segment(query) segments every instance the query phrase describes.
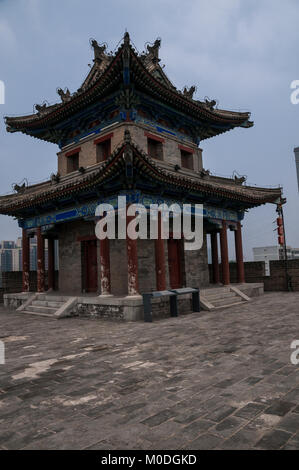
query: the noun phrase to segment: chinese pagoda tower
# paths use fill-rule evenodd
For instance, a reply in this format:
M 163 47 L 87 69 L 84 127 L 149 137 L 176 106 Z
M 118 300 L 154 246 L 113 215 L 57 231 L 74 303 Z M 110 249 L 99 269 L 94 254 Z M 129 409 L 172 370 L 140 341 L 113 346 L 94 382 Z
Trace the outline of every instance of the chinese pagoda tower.
M 37 236 L 38 253 L 37 292 L 42 295 L 46 290 L 56 290 L 58 295 L 68 295 L 82 300 L 86 292 L 90 302 L 99 314 L 132 319 L 140 318 L 142 300 L 138 300 L 138 295 L 145 292 L 186 286 L 204 288 L 210 286 L 206 239 L 210 236 L 214 284 L 230 285 L 227 230 L 234 230 L 235 238 L 238 284 L 245 282 L 242 247 L 241 223 L 245 210 L 267 203 L 276 203 L 281 197 L 281 188 L 271 189 L 246 186 L 244 178 L 219 178 L 203 168 L 201 142 L 238 127 L 247 129 L 253 126 L 249 113 L 218 109 L 215 101 L 194 99 L 195 86 L 181 91 L 172 84 L 159 63 L 160 39 L 149 45 L 144 53 L 139 54 L 131 44 L 129 34 L 125 33 L 122 43 L 115 53 L 106 53 L 106 46 L 91 40 L 94 55 L 93 64 L 86 78 L 78 90 L 72 93 L 67 89 L 57 89 L 61 101 L 53 105 L 36 105 L 36 113 L 27 116 L 6 118 L 7 132 L 19 132 L 58 145 L 58 167 L 46 182 L 29 186 L 15 186 L 15 194 L 0 197 L 0 213 L 16 217 L 23 232 L 23 294 L 31 290 L 29 270 L 29 237 Z M 204 243 L 199 251 L 185 251 L 183 240 L 172 238 L 168 240 L 98 240 L 95 235 L 95 210 L 99 203 L 106 202 L 117 208 L 118 195 L 125 195 L 130 202 L 142 203 L 147 208 L 151 204 L 169 202 L 203 204 L 204 226 Z M 55 282 L 54 269 L 55 239 L 59 246 L 59 281 Z M 44 253 L 45 239 L 48 244 L 48 273 L 44 268 Z M 221 253 L 221 262 L 219 266 L 218 257 Z

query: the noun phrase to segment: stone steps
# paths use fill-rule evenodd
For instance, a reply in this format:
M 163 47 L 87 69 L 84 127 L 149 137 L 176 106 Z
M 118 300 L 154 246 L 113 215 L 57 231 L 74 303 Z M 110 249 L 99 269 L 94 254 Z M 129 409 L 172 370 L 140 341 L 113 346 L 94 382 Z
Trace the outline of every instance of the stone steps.
M 52 315 L 54 314 L 49 314 L 38 312 L 33 312 L 29 310 L 25 309 L 26 310 L 22 310 L 21 313 L 33 315 L 47 317 L 56 318 Z
M 201 305 L 204 310 L 212 311 L 213 310 L 221 309 L 243 304 L 250 300 L 247 296 L 243 294 L 240 290 L 235 287 L 229 286 L 219 287 L 208 289 L 202 290 L 200 297 Z
M 61 296 L 42 294 L 38 294 L 37 300 L 47 301 L 52 302 L 66 302 L 71 297 L 65 296 Z
M 238 296 L 234 294 L 228 297 L 222 297 L 224 298 L 219 297 L 216 299 L 208 299 L 215 307 L 229 305 L 235 302 L 236 301 L 240 301 L 240 297 L 238 297 Z
M 30 309 L 30 311 L 38 313 L 42 313 L 55 314 L 55 313 L 57 310 L 57 308 L 51 307 L 44 305 L 38 305 L 38 306 L 31 304 L 31 305 L 25 308 L 24 311 L 25 311 L 28 309 Z
M 218 293 L 209 294 L 209 293 L 205 295 L 204 296 L 211 301 L 215 300 L 215 301 L 219 299 L 220 298 L 229 298 L 237 295 L 234 292 L 230 291 L 225 291 L 220 294 Z
M 226 292 L 231 292 L 231 291 L 230 287 L 226 286 L 217 286 L 219 287 L 206 288 L 201 290 L 201 291 L 203 295 L 218 294 Z
M 53 302 L 55 301 L 37 300 L 33 300 L 31 305 L 34 306 L 38 306 L 55 308 L 56 310 L 62 306 L 65 302 L 66 301 L 62 301 L 58 302 L 58 301 Z
M 244 301 L 237 301 L 239 302 L 230 303 L 232 304 L 227 304 L 219 306 L 215 306 L 214 308 L 215 310 L 220 309 L 222 309 L 232 307 L 237 305 L 244 304 Z
M 17 309 L 21 313 L 40 316 L 56 319 L 67 316 L 71 306 L 77 299 L 72 297 L 59 296 L 43 294 L 35 294 L 30 299 Z

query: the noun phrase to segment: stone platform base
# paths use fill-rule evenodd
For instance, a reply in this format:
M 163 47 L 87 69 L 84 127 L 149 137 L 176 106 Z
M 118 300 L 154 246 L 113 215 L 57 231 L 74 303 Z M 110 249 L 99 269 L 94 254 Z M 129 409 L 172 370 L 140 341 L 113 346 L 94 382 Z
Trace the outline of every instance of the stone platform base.
M 29 292 L 30 293 L 18 293 L 4 294 L 3 296 L 4 306 L 10 309 L 15 309 L 15 310 L 25 303 L 33 293 Z
M 110 320 L 125 321 L 142 321 L 144 317 L 143 306 L 143 300 L 141 296 L 131 297 L 94 297 L 87 295 L 76 297 L 76 301 L 68 312 L 68 317 L 81 317 L 98 318 Z M 152 299 L 152 312 L 153 320 L 170 317 L 170 305 L 168 296 L 163 298 Z M 26 293 L 4 294 L 4 306 L 10 309 L 16 310 L 37 293 Z M 179 296 L 178 301 L 178 308 L 179 314 L 192 313 L 192 305 L 191 294 L 187 294 Z M 46 293 L 45 299 L 51 304 L 61 298 L 66 301 L 68 296 L 64 294 L 62 296 L 57 290 L 56 292 Z M 53 318 L 56 318 L 54 313 Z M 26 313 L 24 310 L 22 313 Z
M 143 321 L 143 300 L 141 296 L 133 297 L 96 297 L 87 295 L 75 297 L 76 301 L 72 303 L 71 309 L 68 311 L 67 316 L 72 317 L 81 317 L 98 318 L 110 320 L 125 321 Z M 170 306 L 168 297 L 152 298 L 152 312 L 153 320 L 158 319 L 170 317 Z M 34 293 L 26 293 L 4 294 L 4 306 L 15 310 L 27 302 Z M 264 290 L 263 283 L 247 283 L 243 284 L 232 284 L 249 297 L 253 297 L 263 294 Z M 191 294 L 178 296 L 178 310 L 179 314 L 192 313 L 192 305 Z M 54 303 L 60 298 L 67 300 L 68 296 L 57 291 L 43 294 L 49 302 L 53 301 Z M 203 289 L 203 293 L 209 289 Z M 215 289 L 215 285 L 210 287 Z M 53 318 L 56 318 L 54 313 Z

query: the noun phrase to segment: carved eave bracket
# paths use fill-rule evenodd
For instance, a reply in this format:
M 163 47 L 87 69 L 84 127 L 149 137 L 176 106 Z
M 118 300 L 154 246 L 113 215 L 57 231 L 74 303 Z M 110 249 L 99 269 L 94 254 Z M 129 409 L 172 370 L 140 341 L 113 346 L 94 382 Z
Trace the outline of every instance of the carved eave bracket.
M 124 110 L 135 109 L 140 104 L 140 100 L 138 96 L 130 89 L 128 88 L 124 90 L 115 98 L 115 104 L 119 106 L 120 106 L 120 108 Z

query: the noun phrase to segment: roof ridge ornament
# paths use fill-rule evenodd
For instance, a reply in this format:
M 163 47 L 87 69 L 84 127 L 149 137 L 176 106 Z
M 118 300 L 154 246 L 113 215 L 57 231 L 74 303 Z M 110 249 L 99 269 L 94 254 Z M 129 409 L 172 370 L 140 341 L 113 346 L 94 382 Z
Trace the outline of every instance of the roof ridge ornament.
M 205 102 L 206 106 L 211 110 L 214 110 L 214 106 L 215 107 L 217 103 L 216 100 L 212 99 L 214 100 L 209 100 L 206 96 L 205 98 Z
M 203 178 L 209 178 L 211 174 L 210 170 L 206 169 L 203 168 L 200 172 L 200 176 Z
M 65 92 L 63 89 L 59 88 L 56 89 L 57 93 L 60 97 L 62 102 L 65 103 L 71 100 L 71 94 L 68 88 L 65 89 Z
M 20 184 L 14 183 L 12 186 L 13 190 L 19 194 L 23 194 L 28 186 L 28 181 L 25 177 Z
M 247 181 L 247 176 L 245 175 L 240 175 L 235 169 L 233 172 L 232 178 L 236 184 L 240 184 L 241 185 Z
M 126 31 L 124 35 L 124 41 L 123 43 L 125 47 L 128 47 L 130 44 L 130 36 L 128 32 Z
M 156 63 L 160 62 L 161 59 L 159 57 L 159 50 L 161 46 L 161 38 L 157 38 L 153 44 L 148 43 L 146 46 L 146 48 L 148 52 L 148 56 L 150 56 L 153 62 Z
M 123 70 L 123 80 L 124 86 L 127 90 L 128 89 L 130 85 L 130 37 L 128 32 L 126 30 L 124 37 L 123 48 L 122 52 Z
M 197 91 L 197 87 L 193 85 L 189 89 L 185 86 L 183 90 L 183 95 L 188 98 L 193 99 L 193 96 L 196 91 Z
M 38 115 L 43 115 L 47 111 L 47 107 L 48 105 L 46 101 L 45 101 L 41 104 L 43 105 L 36 104 L 34 107 L 37 112 Z
M 60 174 L 59 172 L 55 173 L 57 174 L 53 173 L 50 175 L 51 185 L 56 184 L 60 182 Z
M 91 38 L 90 40 L 90 44 L 91 46 L 94 50 L 94 57 L 93 61 L 95 62 L 99 62 L 101 63 L 105 57 L 105 53 L 107 46 L 107 44 L 105 43 L 99 44 L 95 39 Z

